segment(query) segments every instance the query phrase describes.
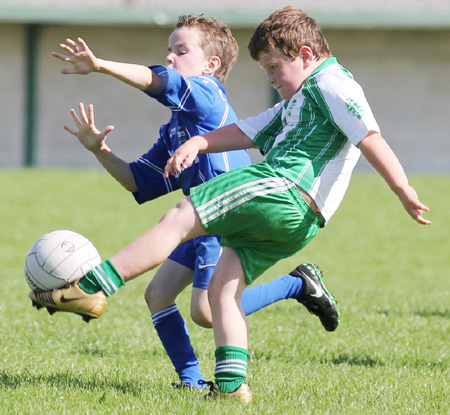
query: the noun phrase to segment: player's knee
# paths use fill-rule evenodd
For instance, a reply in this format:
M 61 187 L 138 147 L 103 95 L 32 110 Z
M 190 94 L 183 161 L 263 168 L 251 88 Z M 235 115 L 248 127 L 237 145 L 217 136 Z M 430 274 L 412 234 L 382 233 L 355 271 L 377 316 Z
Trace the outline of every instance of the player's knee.
M 192 307 L 191 310 L 191 317 L 195 324 L 205 328 L 211 328 L 212 326 L 211 315 L 209 311 L 207 311 L 200 307 Z
M 152 294 L 153 296 L 152 290 L 150 286 L 151 285 L 148 285 L 145 291 L 144 296 L 146 302 L 149 307 L 152 302 Z
M 208 295 L 207 290 L 199 287 L 194 287 L 192 292 L 191 309 L 191 317 L 194 322 L 201 327 L 210 328 L 212 327 L 212 322 L 211 311 L 208 299 Z
M 180 201 L 171 209 L 164 214 L 159 223 L 162 226 L 166 227 L 171 236 L 178 238 L 180 243 L 183 240 L 190 239 L 197 236 L 205 234 L 205 231 L 201 223 L 190 199 L 191 198 L 185 198 Z
M 173 304 L 174 303 L 174 299 L 168 296 L 166 291 L 162 290 L 156 285 L 150 283 L 147 287 L 145 291 L 144 297 L 148 307 L 152 314 L 161 310 Z

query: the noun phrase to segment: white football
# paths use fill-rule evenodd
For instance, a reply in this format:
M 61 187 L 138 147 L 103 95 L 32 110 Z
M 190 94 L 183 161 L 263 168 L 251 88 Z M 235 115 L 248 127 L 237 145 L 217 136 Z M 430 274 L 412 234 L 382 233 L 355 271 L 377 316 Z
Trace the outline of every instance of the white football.
M 27 282 L 31 289 L 38 289 L 49 290 L 61 287 L 84 276 L 90 270 L 101 263 L 101 258 L 95 246 L 85 237 L 75 232 L 67 230 L 57 230 L 44 235 L 35 242 L 29 251 L 26 258 L 24 271 Z

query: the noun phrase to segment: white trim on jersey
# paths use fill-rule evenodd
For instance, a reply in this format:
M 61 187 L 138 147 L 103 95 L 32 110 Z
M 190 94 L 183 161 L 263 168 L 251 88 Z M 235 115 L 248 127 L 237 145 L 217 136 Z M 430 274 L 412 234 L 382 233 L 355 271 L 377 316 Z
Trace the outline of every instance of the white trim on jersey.
M 155 171 L 161 174 L 162 177 L 168 193 L 173 191 L 173 187 L 171 181 L 168 179 L 164 177 L 165 171 L 147 159 L 141 156 L 138 160 L 139 163 L 144 164 L 148 166 Z
M 225 106 L 224 113 L 222 119 L 217 128 L 220 128 L 224 126 L 228 118 L 229 113 L 230 111 L 230 107 L 229 103 L 227 99 L 222 92 L 222 91 L 218 84 L 211 79 L 207 77 L 204 77 L 200 76 L 203 80 L 204 82 L 211 83 L 217 88 L 219 92 L 219 96 L 224 100 Z M 230 171 L 230 167 L 227 152 L 222 152 L 223 161 L 224 163 L 224 167 L 226 172 Z

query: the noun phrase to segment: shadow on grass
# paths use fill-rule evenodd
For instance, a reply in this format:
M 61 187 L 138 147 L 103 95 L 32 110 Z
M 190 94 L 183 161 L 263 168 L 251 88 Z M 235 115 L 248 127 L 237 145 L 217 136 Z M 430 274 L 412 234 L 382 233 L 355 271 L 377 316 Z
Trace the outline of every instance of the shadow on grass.
M 85 347 L 77 350 L 80 355 L 96 356 L 97 357 L 106 357 L 109 353 L 104 350 L 95 348 Z
M 378 310 L 377 313 L 386 316 L 401 316 L 401 317 L 410 315 L 417 316 L 424 318 L 436 317 L 443 318 L 450 318 L 450 309 L 448 309 L 443 311 L 439 310 L 416 310 L 408 312 L 405 312 L 397 310 L 389 310 L 385 309 L 383 310 Z
M 353 356 L 345 353 L 331 359 L 327 360 L 327 362 L 331 362 L 332 364 L 339 365 L 361 366 L 368 367 L 380 367 L 384 366 L 384 363 L 374 359 L 368 356 Z
M 359 354 L 353 355 L 349 353 L 343 353 L 337 354 L 333 353 L 329 356 L 318 356 L 311 358 L 310 362 L 317 362 L 321 364 L 328 365 L 345 365 L 352 366 L 375 367 L 380 367 L 385 366 L 385 363 L 379 360 L 377 360 L 367 355 Z M 252 352 L 252 360 L 261 362 L 274 360 L 278 360 L 278 356 L 274 356 L 270 353 Z
M 7 389 L 17 389 L 29 385 L 33 386 L 45 384 L 66 390 L 68 388 L 93 391 L 98 390 L 102 392 L 106 390 L 112 390 L 120 392 L 124 394 L 130 394 L 136 397 L 143 393 L 145 389 L 144 385 L 131 381 L 121 381 L 110 376 L 104 378 L 96 377 L 89 378 L 66 372 L 50 374 L 34 374 L 27 372 L 16 374 L 8 373 L 4 371 L 0 371 L 0 386 Z
M 431 317 L 450 318 L 450 310 L 441 311 L 437 310 L 420 310 L 416 311 L 413 311 L 412 314 L 417 316 L 426 318 Z
M 321 360 L 321 363 L 328 364 L 332 364 L 338 366 L 344 365 L 353 366 L 357 366 L 373 368 L 377 367 L 394 366 L 393 362 L 384 362 L 380 360 L 376 360 L 366 355 L 354 355 L 343 353 L 336 356 Z M 425 368 L 429 370 L 448 370 L 449 366 L 448 361 L 432 361 L 416 359 L 409 359 L 400 364 L 402 367 L 419 368 Z

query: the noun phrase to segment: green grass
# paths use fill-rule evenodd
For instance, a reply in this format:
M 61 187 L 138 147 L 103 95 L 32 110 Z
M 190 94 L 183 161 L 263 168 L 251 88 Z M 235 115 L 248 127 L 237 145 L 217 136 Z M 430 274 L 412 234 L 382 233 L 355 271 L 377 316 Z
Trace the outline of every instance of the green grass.
M 433 211 L 427 215 L 434 225 L 426 227 L 414 223 L 378 176 L 355 175 L 341 208 L 327 226 L 303 252 L 278 264 L 256 282 L 265 282 L 290 270 L 301 261 L 315 261 L 324 269 L 326 286 L 337 296 L 342 324 L 334 334 L 325 332 L 317 319 L 293 300 L 279 302 L 249 317 L 251 360 L 249 364 L 249 380 L 255 400 L 251 407 L 242 407 L 230 401 L 206 402 L 201 392 L 173 390 L 169 385 L 177 379 L 153 328 L 143 297 L 144 289 L 152 277 L 151 272 L 128 284 L 111 299 L 102 319 L 86 324 L 77 316 L 58 313 L 50 317 L 46 311 L 33 309 L 27 295 L 29 290 L 23 275 L 23 264 L 28 248 L 43 234 L 54 229 L 70 229 L 84 234 L 95 244 L 104 258 L 111 256 L 159 220 L 160 216 L 181 197 L 180 192 L 140 207 L 107 175 L 99 171 L 55 170 L 32 170 L 0 171 L 1 204 L 0 211 L 0 414 L 297 414 L 450 414 L 450 330 L 449 233 L 450 177 L 424 176 L 410 178 L 423 200 Z M 205 378 L 213 379 L 213 331 L 199 328 L 186 318 Z M 178 304 L 184 316 L 189 316 L 190 289 L 179 296 Z

